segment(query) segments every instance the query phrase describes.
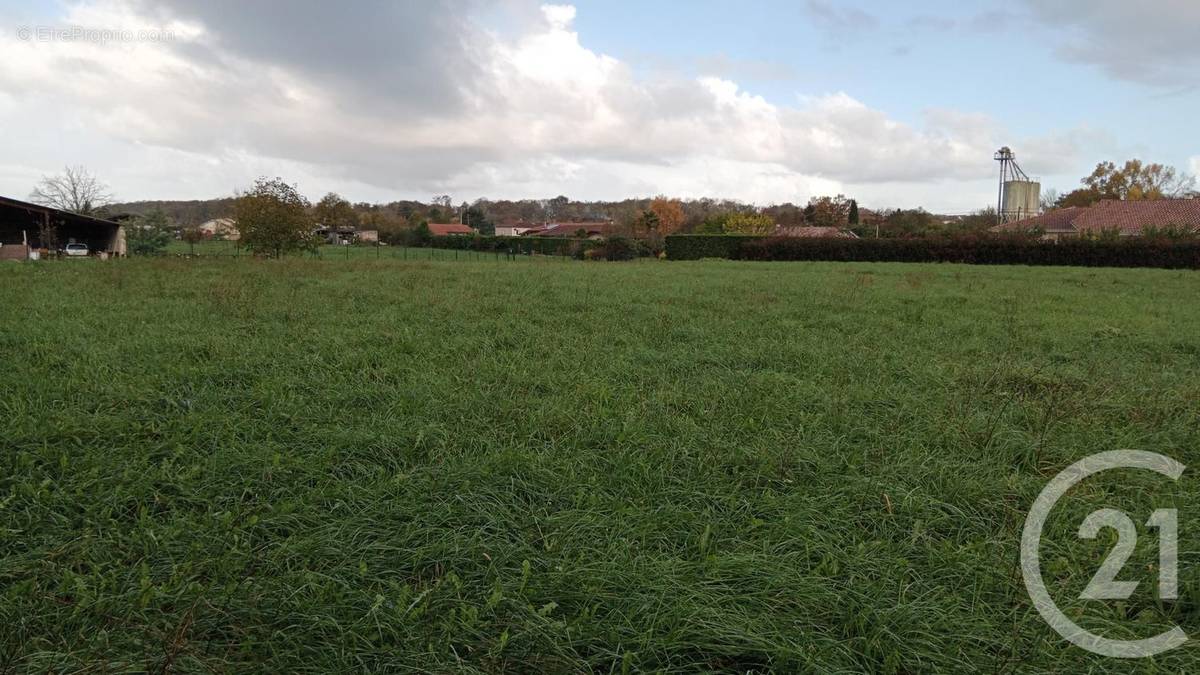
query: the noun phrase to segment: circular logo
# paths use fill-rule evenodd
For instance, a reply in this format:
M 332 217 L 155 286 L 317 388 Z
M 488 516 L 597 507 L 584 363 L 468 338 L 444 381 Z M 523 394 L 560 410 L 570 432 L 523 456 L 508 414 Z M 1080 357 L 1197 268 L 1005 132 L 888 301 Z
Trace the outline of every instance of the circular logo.
M 22 41 L 29 41 L 32 35 L 32 31 L 30 27 L 26 26 L 22 26 L 17 28 L 16 33 L 17 38 Z
M 1036 498 L 1024 525 L 1020 549 L 1022 573 L 1026 587 L 1035 607 L 1046 622 L 1065 639 L 1088 651 L 1109 657 L 1136 658 L 1152 656 L 1178 647 L 1188 641 L 1188 635 L 1178 626 L 1152 637 L 1136 640 L 1114 640 L 1097 635 L 1077 625 L 1058 608 L 1048 591 L 1041 574 L 1039 547 L 1044 525 L 1053 507 L 1069 489 L 1092 475 L 1112 469 L 1123 468 L 1150 470 L 1177 481 L 1186 466 L 1173 459 L 1153 452 L 1129 450 L 1118 450 L 1095 454 L 1072 464 L 1053 478 Z M 1129 536 L 1136 538 L 1136 528 L 1126 514 L 1112 509 L 1102 509 L 1091 514 L 1079 528 L 1080 537 L 1094 538 L 1101 527 L 1114 527 L 1120 536 L 1117 545 L 1081 597 L 1092 599 L 1128 598 L 1138 583 L 1113 581 L 1134 545 Z M 1163 525 L 1159 560 L 1165 563 L 1160 571 L 1160 595 L 1174 597 L 1177 545 L 1173 510 L 1162 510 L 1155 513 L 1149 524 L 1153 526 Z

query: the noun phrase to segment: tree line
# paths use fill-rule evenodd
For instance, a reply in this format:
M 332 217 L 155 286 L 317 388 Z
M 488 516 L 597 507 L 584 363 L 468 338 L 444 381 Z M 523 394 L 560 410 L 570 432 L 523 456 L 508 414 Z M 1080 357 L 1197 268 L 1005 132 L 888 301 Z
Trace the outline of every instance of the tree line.
M 615 201 L 577 201 L 561 195 L 550 199 L 500 200 L 481 199 L 456 205 L 449 195 L 436 195 L 427 202 L 399 200 L 382 204 L 350 201 L 331 191 L 313 205 L 296 188 L 280 178 L 260 178 L 251 189 L 234 196 L 209 200 L 115 202 L 106 185 L 83 167 L 67 167 L 62 174 L 44 177 L 30 194 L 31 201 L 76 213 L 128 221 L 127 234 L 131 253 L 148 253 L 163 249 L 172 237 L 194 242 L 202 236 L 195 226 L 218 217 L 236 219 L 243 244 L 273 256 L 317 246 L 317 226 L 340 230 L 374 229 L 386 243 L 420 243 L 430 237 L 429 223 L 462 223 L 485 235 L 494 234 L 496 224 L 605 221 L 618 233 L 654 241 L 675 233 L 726 234 L 768 234 L 777 227 L 831 227 L 851 231 L 862 237 L 888 238 L 949 235 L 983 230 L 996 224 L 996 212 L 991 206 L 965 216 L 940 216 L 921 209 L 872 210 L 860 207 L 855 199 L 842 195 L 812 197 L 802 206 L 791 202 L 761 207 L 730 199 L 677 199 L 663 196 Z M 1043 210 L 1089 205 L 1105 199 L 1133 200 L 1196 197 L 1195 178 L 1172 167 L 1133 159 L 1122 165 L 1103 161 L 1071 191 L 1061 195 L 1052 190 L 1042 197 Z

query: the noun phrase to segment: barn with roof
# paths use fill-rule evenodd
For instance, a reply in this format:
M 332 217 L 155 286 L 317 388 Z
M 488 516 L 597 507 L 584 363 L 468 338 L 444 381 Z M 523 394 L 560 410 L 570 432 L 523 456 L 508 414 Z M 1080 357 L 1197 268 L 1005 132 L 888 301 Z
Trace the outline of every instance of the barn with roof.
M 126 253 L 125 233 L 121 225 L 112 221 L 74 213 L 0 196 L 0 259 L 27 259 L 33 251 L 44 250 L 54 254 L 68 244 L 84 244 L 91 254 L 122 255 Z

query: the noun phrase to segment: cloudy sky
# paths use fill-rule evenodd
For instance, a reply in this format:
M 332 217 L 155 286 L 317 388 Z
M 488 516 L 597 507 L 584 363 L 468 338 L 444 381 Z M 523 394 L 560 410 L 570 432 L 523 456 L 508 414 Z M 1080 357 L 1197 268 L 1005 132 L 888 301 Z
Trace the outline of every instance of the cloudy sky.
M 581 0 L 570 6 L 517 0 L 373 1 L 97 0 L 67 3 L 0 1 L 0 194 L 24 198 L 40 176 L 68 164 L 89 166 L 122 200 L 204 198 L 231 194 L 261 175 L 283 176 L 313 198 L 333 189 L 353 200 L 380 201 L 448 193 L 456 200 L 568 196 L 584 200 L 656 195 L 728 197 L 769 204 L 842 191 L 871 206 L 965 212 L 994 202 L 995 148 L 1010 144 L 1025 169 L 1051 187 L 1068 190 L 1100 160 L 1138 157 L 1200 172 L 1200 0 L 913 1 L 764 0 L 714 1 Z

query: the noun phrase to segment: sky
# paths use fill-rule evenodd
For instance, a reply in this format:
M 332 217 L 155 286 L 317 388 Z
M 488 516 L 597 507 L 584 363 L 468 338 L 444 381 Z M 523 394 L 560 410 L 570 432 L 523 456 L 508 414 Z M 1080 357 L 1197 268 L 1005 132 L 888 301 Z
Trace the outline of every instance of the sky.
M 1099 162 L 1141 158 L 1200 173 L 1200 2 L 1192 0 L 837 1 L 833 0 L 689 1 L 578 0 L 574 5 L 502 0 L 331 3 L 320 0 L 89 0 L 65 3 L 0 0 L 0 194 L 23 199 L 41 177 L 81 164 L 100 177 L 119 200 L 214 198 L 249 188 L 257 176 L 281 176 L 313 200 L 332 190 L 354 201 L 427 200 L 442 193 L 460 201 L 531 198 L 616 199 L 657 195 L 738 199 L 764 205 L 841 192 L 875 208 L 923 208 L 940 213 L 964 213 L 996 203 L 996 148 L 1012 146 L 1022 167 L 1049 189 L 1069 191 Z

